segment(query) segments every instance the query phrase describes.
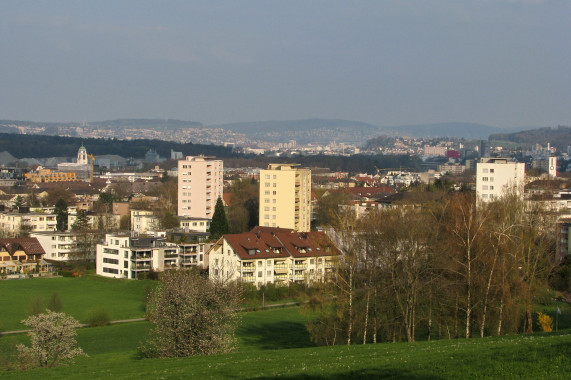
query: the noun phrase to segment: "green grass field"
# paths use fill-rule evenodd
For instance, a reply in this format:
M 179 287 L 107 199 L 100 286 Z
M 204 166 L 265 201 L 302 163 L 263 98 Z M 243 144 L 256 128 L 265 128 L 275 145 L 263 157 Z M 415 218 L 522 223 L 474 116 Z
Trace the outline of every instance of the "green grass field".
M 77 359 L 75 363 L 50 369 L 36 369 L 27 371 L 13 370 L 0 373 L 1 378 L 159 378 L 163 379 L 190 378 L 306 378 L 310 379 L 333 378 L 377 378 L 382 377 L 415 379 L 506 378 L 565 379 L 571 369 L 571 333 L 567 331 L 558 333 L 464 340 L 446 340 L 427 342 L 345 346 L 327 347 L 313 347 L 309 341 L 303 325 L 308 316 L 300 314 L 297 308 L 247 312 L 242 319 L 242 325 L 238 332 L 238 344 L 234 352 L 228 354 L 174 359 L 139 359 L 137 348 L 149 325 L 146 321 L 96 328 L 86 328 L 79 331 L 78 342 L 90 356 Z M 25 336 L 21 335 L 16 339 L 10 336 L 11 344 L 16 340 L 25 340 Z M 0 349 L 7 344 L 4 336 L 0 341 Z M 280 330 L 270 331 L 279 326 Z
M 150 325 L 148 321 L 78 329 L 78 343 L 89 356 L 78 358 L 74 364 L 66 364 L 56 368 L 21 371 L 11 359 L 16 343 L 27 343 L 30 339 L 24 334 L 0 336 L 0 367 L 9 368 L 0 372 L 0 378 L 165 378 L 296 378 L 318 379 L 333 378 L 399 378 L 446 379 L 469 378 L 525 378 L 544 379 L 567 378 L 571 367 L 571 307 L 561 304 L 563 314 L 560 319 L 560 329 L 568 328 L 557 333 L 464 340 L 444 340 L 428 342 L 322 347 L 315 347 L 310 340 L 304 324 L 312 317 L 295 307 L 241 313 L 235 350 L 229 354 L 173 359 L 140 359 L 138 348 L 146 336 Z M 90 277 L 79 279 L 70 278 L 6 281 L 0 283 L 0 301 L 4 301 L 0 316 L 7 326 L 19 327 L 17 321 L 26 316 L 30 301 L 16 301 L 18 294 L 39 295 L 47 300 L 54 291 L 58 292 L 62 300 L 65 312 L 82 319 L 86 309 L 99 305 L 105 306 L 114 320 L 143 316 L 142 299 L 148 283 L 141 281 L 121 281 Z M 538 306 L 538 310 L 554 315 L 556 306 Z
M 30 304 L 34 297 L 39 296 L 46 305 L 54 291 L 59 294 L 63 307 L 62 311 L 74 317 L 81 322 L 85 321 L 87 312 L 94 307 L 101 306 L 107 310 L 112 320 L 144 317 L 144 301 L 145 287 L 154 286 L 154 281 L 136 281 L 109 279 L 96 276 L 85 276 L 81 278 L 33 278 L 22 280 L 16 280 L 0 281 L 0 330 L 7 331 L 27 328 L 19 322 L 28 316 Z

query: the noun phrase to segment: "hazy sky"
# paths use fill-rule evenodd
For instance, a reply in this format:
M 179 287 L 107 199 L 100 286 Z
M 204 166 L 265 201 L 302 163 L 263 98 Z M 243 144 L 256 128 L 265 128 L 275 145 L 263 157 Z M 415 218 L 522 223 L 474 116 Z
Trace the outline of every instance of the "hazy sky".
M 499 0 L 267 1 L 70 1 L 4 1 L 0 18 L 0 119 L 51 121 L 93 121 L 118 118 L 169 118 L 198 121 L 208 124 L 247 121 L 317 118 L 339 118 L 363 121 L 382 126 L 453 121 L 478 122 L 502 127 L 571 125 L 571 0 Z

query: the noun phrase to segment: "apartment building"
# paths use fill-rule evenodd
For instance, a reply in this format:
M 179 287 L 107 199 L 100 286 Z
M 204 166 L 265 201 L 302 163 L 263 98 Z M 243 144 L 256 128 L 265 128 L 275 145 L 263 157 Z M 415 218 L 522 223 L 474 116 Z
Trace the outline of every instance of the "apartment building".
M 203 269 L 208 268 L 209 257 L 207 253 L 213 244 L 204 242 L 195 242 L 193 243 L 182 243 L 178 244 L 178 254 L 179 258 L 178 263 L 179 267 L 184 268 L 197 267 Z
M 80 257 L 74 256 L 74 253 L 78 252 L 78 241 L 85 241 L 85 238 L 95 242 L 97 238 L 95 233 L 85 233 L 80 236 L 75 231 L 67 232 L 51 231 L 49 232 L 31 232 L 29 237 L 36 238 L 44 250 L 45 252 L 44 258 L 49 260 L 58 261 L 65 261 L 69 260 L 80 259 Z
M 479 202 L 490 202 L 513 191 L 514 193 L 522 196 L 525 177 L 525 164 L 510 161 L 506 158 L 491 158 L 487 157 L 480 160 L 482 161 L 476 164 L 476 194 Z
M 260 170 L 260 177 L 259 214 L 259 225 L 266 227 L 288 228 L 300 232 L 306 232 L 310 230 L 311 210 L 311 170 L 300 168 L 294 164 L 270 164 L 266 170 Z
M 258 287 L 265 284 L 272 283 L 284 285 L 293 282 L 305 282 L 324 281 L 333 273 L 335 257 L 339 256 L 339 252 L 334 246 L 329 238 L 322 232 L 299 233 L 291 229 L 256 227 L 249 232 L 240 234 L 228 234 L 221 237 L 209 252 L 209 275 L 211 279 L 221 281 L 232 281 L 236 280 L 251 283 Z
M 193 231 L 200 232 L 208 232 L 210 228 L 211 219 L 201 218 L 180 218 L 180 228 L 187 232 Z
M 57 222 L 56 219 L 56 215 L 52 213 L 28 212 L 5 212 L 0 214 L 0 229 L 13 236 L 19 233 L 23 227 L 28 229 L 33 232 L 48 231 L 55 231 Z
M 87 220 L 87 224 L 88 228 L 93 229 L 111 230 L 115 230 L 119 229 L 120 225 L 120 215 L 110 214 L 105 214 L 93 213 L 89 212 L 86 214 Z M 68 209 L 68 228 L 71 229 L 77 219 L 77 210 L 72 210 Z
M 96 274 L 107 277 L 133 279 L 137 279 L 139 274 L 154 271 L 163 271 L 166 269 L 176 268 L 178 265 L 178 248 L 176 244 L 172 243 L 167 243 L 165 236 L 150 236 L 144 235 L 133 237 L 129 234 L 106 234 L 105 241 L 97 245 L 96 252 Z
M 212 219 L 216 202 L 219 197 L 222 198 L 223 186 L 223 164 L 222 160 L 215 160 L 210 157 L 200 156 L 188 156 L 183 160 L 178 161 L 178 216 Z
M 131 230 L 139 234 L 144 234 L 150 231 L 157 231 L 160 227 L 160 220 L 158 216 L 152 211 L 146 210 L 141 210 L 131 209 L 130 211 L 131 215 Z

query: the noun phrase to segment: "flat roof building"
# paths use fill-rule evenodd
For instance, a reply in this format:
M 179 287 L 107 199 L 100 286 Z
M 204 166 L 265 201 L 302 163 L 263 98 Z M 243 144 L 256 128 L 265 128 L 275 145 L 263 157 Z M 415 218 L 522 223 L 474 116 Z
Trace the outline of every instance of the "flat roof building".
M 295 164 L 269 164 L 268 169 L 260 171 L 259 214 L 259 226 L 270 227 L 289 228 L 299 232 L 306 232 L 310 231 L 311 210 L 311 171 L 308 169 L 300 168 Z

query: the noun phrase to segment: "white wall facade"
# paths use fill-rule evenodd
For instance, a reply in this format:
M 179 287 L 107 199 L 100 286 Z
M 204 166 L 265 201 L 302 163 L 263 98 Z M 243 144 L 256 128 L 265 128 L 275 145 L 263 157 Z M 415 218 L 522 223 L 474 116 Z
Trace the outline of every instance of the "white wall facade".
M 525 178 L 525 163 L 511 162 L 504 158 L 483 158 L 481 162 L 477 163 L 476 172 L 476 193 L 479 202 L 491 202 L 499 198 L 512 192 L 522 197 Z
M 259 221 L 259 225 L 267 227 L 276 227 L 293 229 L 299 232 L 306 232 L 310 230 L 311 212 L 311 171 L 308 169 L 302 169 L 290 164 L 270 164 L 267 170 L 260 170 Z

